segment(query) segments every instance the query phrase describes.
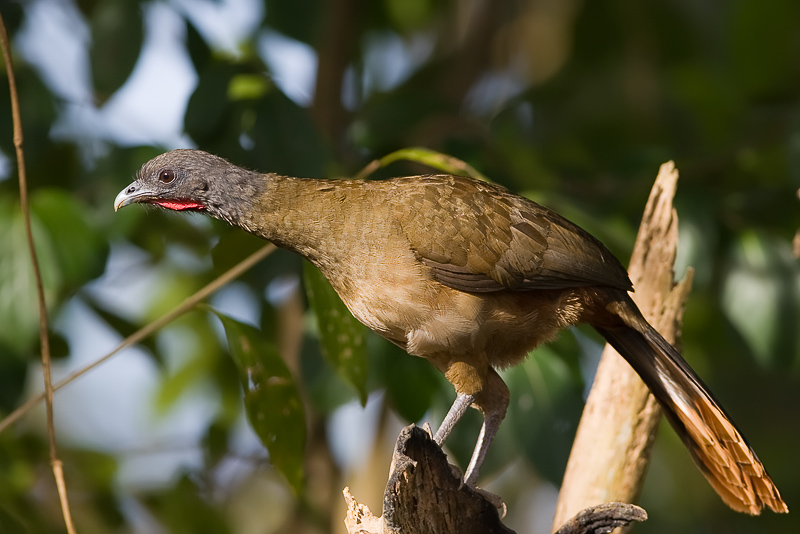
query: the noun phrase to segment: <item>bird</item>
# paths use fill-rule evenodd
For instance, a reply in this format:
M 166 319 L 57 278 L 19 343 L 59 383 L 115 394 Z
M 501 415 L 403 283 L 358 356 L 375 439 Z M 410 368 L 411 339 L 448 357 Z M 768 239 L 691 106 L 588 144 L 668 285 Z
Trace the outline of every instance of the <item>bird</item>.
M 553 211 L 500 186 L 466 177 L 438 174 L 367 180 L 297 178 L 248 170 L 210 153 L 191 148 L 166 152 L 143 164 L 134 181 L 114 198 L 115 211 L 130 204 L 148 204 L 175 211 L 202 212 L 303 256 L 320 270 L 356 319 L 409 354 L 424 358 L 444 374 L 455 389 L 456 399 L 432 438 L 441 447 L 460 418 L 471 406 L 483 414 L 483 423 L 463 483 L 475 488 L 481 465 L 509 406 L 510 394 L 498 371 L 521 363 L 532 349 L 555 338 L 561 329 L 587 322 L 624 357 L 652 392 L 700 470 L 725 503 L 736 511 L 757 515 L 765 508 L 783 514 L 789 509 L 755 452 L 688 363 L 644 318 L 629 294 L 633 288 L 625 268 L 597 238 Z

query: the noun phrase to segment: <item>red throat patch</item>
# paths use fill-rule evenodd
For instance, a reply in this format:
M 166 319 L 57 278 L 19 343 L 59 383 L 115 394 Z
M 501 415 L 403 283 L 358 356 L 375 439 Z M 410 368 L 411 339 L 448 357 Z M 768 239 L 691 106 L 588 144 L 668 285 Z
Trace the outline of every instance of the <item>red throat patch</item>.
M 206 210 L 205 206 L 193 201 L 181 199 L 175 200 L 158 200 L 154 202 L 156 204 L 167 209 L 178 211 L 191 210 Z

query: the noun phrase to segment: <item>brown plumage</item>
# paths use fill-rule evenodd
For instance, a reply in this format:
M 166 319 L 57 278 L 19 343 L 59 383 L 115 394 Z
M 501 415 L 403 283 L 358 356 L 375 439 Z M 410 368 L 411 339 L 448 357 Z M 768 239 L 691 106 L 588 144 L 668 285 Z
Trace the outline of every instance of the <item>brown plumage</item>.
M 115 209 L 133 203 L 149 203 L 175 210 L 203 211 L 304 256 L 323 272 L 354 316 L 374 331 L 410 352 L 430 360 L 453 384 L 458 397 L 434 438 L 440 445 L 470 405 L 484 413 L 484 425 L 464 480 L 472 486 L 509 403 L 509 391 L 495 370 L 520 363 L 531 349 L 554 338 L 560 329 L 585 321 L 599 331 L 635 369 L 662 405 L 668 419 L 707 479 L 727 504 L 737 510 L 756 515 L 765 507 L 780 513 L 788 510 L 761 462 L 716 401 L 677 351 L 647 323 L 627 293 L 633 289 L 624 268 L 598 240 L 554 212 L 497 186 L 450 175 L 418 176 L 375 181 L 297 179 L 243 170 L 218 157 L 197 150 L 176 150 L 157 157 L 143 166 L 135 181 L 115 199 Z

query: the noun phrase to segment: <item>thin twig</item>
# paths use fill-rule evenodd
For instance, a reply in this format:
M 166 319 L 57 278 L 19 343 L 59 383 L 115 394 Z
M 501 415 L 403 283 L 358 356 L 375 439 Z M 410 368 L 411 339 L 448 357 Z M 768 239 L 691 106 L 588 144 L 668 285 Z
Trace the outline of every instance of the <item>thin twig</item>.
M 178 306 L 168 313 L 146 325 L 125 339 L 111 351 L 91 364 L 77 370 L 53 385 L 53 391 L 57 391 L 71 382 L 104 362 L 122 350 L 137 343 L 165 326 L 191 309 L 211 294 L 219 289 L 251 268 L 274 251 L 276 247 L 269 243 L 255 252 L 186 299 Z M 5 430 L 44 399 L 45 394 L 40 394 L 31 398 L 0 422 L 0 432 Z
M 57 486 L 64 520 L 68 533 L 73 534 L 75 531 L 69 507 L 61 462 L 58 458 L 53 420 L 53 387 L 51 379 L 51 362 L 48 318 L 44 291 L 40 268 L 32 233 L 23 148 L 23 136 L 16 85 L 6 29 L 2 15 L 0 15 L 0 43 L 8 77 L 13 123 L 13 140 L 16 152 L 20 194 L 20 204 L 23 217 L 28 247 L 34 273 L 39 313 L 39 328 L 46 407 L 47 430 L 49 445 L 49 456 Z

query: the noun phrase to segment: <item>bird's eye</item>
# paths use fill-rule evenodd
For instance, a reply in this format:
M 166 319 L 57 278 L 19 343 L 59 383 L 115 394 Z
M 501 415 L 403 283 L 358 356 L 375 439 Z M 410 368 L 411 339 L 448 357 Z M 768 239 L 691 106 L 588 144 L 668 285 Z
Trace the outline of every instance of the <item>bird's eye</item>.
M 172 182 L 175 178 L 175 174 L 173 170 L 166 169 L 168 170 L 162 170 L 159 174 L 159 180 L 163 183 L 167 184 Z

